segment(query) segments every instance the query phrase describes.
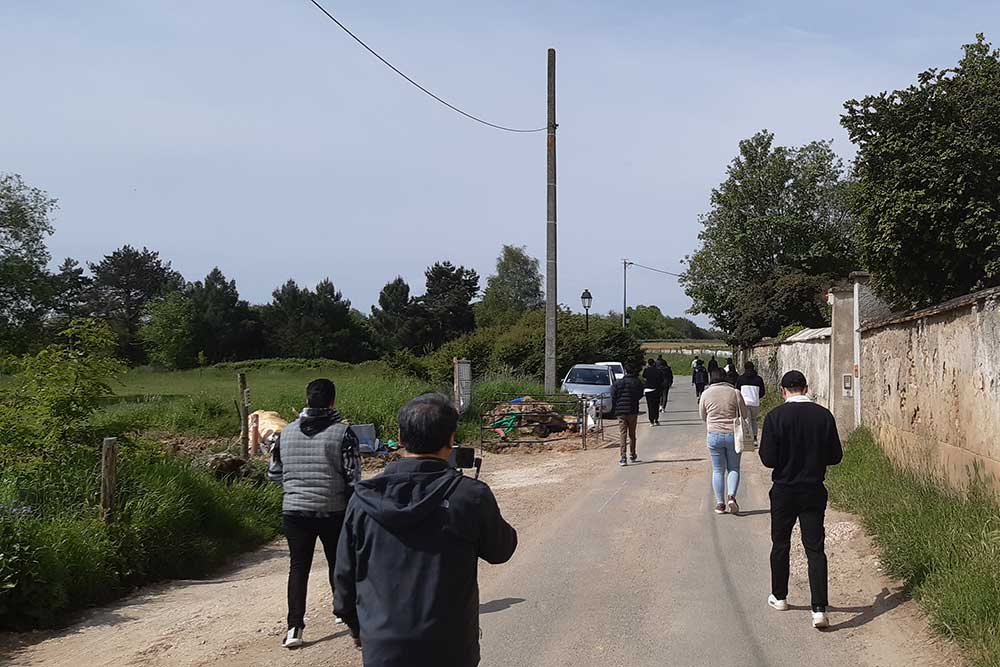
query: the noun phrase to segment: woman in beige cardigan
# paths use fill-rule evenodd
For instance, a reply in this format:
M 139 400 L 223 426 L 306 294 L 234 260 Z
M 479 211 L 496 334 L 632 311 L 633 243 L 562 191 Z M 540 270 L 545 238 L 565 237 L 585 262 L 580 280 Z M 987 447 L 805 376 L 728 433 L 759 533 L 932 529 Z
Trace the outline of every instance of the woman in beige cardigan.
M 710 387 L 703 392 L 699 404 L 701 419 L 707 423 L 707 444 L 713 467 L 712 483 L 716 502 L 714 510 L 716 514 L 724 514 L 727 509 L 733 514 L 739 514 L 739 506 L 736 499 L 740 478 L 740 466 L 741 454 L 735 451 L 734 420 L 738 417 L 746 417 L 748 412 L 742 395 L 734 386 L 725 381 L 725 374 L 717 368 L 710 372 Z M 728 485 L 728 500 L 726 493 Z

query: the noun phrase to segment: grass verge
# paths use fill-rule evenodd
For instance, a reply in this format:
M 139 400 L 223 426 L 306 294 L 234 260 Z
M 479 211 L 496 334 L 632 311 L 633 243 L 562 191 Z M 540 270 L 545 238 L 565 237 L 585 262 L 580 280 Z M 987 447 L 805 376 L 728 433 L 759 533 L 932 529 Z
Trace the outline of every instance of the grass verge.
M 857 429 L 846 442 L 844 463 L 829 470 L 828 481 L 832 503 L 838 508 L 858 515 L 879 548 L 881 562 L 887 573 L 904 581 L 907 589 L 925 610 L 935 631 L 953 640 L 964 650 L 972 665 L 983 667 L 1000 665 L 1000 504 L 986 482 L 974 479 L 964 497 L 945 491 L 934 480 L 895 468 L 867 429 Z
M 95 500 L 99 492 L 99 462 L 96 450 L 79 448 L 50 458 L 3 465 L 0 486 L 0 629 L 18 629 L 52 626 L 64 622 L 69 611 L 114 599 L 142 584 L 165 579 L 198 577 L 224 562 L 226 558 L 272 539 L 280 530 L 281 490 L 259 479 L 221 483 L 181 458 L 167 455 L 149 446 L 126 444 L 119 452 L 117 496 L 111 523 L 101 521 Z

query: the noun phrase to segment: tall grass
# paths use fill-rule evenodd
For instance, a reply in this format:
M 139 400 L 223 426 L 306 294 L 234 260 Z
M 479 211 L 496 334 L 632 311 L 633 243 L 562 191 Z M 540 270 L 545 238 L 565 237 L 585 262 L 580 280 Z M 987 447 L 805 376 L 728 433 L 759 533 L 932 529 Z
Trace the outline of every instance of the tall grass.
M 125 444 L 119 454 L 117 497 L 110 524 L 101 520 L 96 507 L 99 463 L 96 450 L 76 449 L 56 459 L 5 464 L 0 489 L 0 628 L 22 628 L 54 625 L 64 619 L 66 611 L 109 600 L 141 584 L 166 578 L 200 576 L 230 556 L 274 538 L 280 527 L 281 489 L 247 479 L 224 485 L 186 461 L 139 445 Z
M 847 440 L 844 463 L 830 469 L 828 483 L 833 505 L 861 516 L 867 531 L 878 545 L 881 561 L 889 574 L 900 578 L 926 611 L 935 630 L 957 642 L 966 652 L 972 664 L 983 667 L 1000 665 L 1000 504 L 987 483 L 980 479 L 973 480 L 966 494 L 962 496 L 946 491 L 934 479 L 898 469 L 891 462 L 866 429 L 859 429 Z

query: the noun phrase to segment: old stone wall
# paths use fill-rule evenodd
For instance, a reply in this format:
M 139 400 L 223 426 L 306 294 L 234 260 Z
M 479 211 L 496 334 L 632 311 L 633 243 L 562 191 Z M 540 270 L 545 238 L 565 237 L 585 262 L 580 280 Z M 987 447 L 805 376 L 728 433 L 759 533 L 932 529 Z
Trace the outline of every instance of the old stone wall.
M 759 344 L 748 351 L 748 357 L 754 364 L 770 390 L 777 387 L 783 374 L 791 369 L 800 370 L 806 377 L 809 383 L 810 395 L 815 401 L 825 406 L 829 406 L 830 348 L 830 337 L 826 336 L 809 340 Z
M 861 327 L 862 423 L 870 428 L 896 463 L 916 470 L 929 470 L 957 489 L 966 486 L 974 466 L 1000 481 L 1000 304 L 1000 288 L 973 294 L 936 307 L 879 322 L 867 322 Z

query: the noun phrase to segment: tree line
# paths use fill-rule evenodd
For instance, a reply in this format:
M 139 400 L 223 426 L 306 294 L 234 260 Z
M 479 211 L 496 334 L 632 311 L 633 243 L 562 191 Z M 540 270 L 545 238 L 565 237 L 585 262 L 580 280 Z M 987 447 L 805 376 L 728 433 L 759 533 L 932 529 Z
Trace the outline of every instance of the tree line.
M 477 271 L 444 260 L 425 269 L 423 294 L 415 295 L 401 276 L 385 284 L 369 314 L 361 313 L 327 278 L 310 288 L 289 280 L 273 291 L 269 302 L 255 305 L 240 297 L 236 283 L 214 267 L 202 280 L 188 281 L 154 250 L 126 245 L 87 265 L 69 257 L 52 272 L 46 238 L 53 231 L 51 217 L 57 202 L 40 189 L 26 185 L 18 175 L 0 175 L 0 347 L 0 353 L 22 354 L 39 349 L 76 320 L 88 317 L 108 323 L 116 338 L 118 355 L 132 365 L 151 363 L 171 369 L 265 357 L 327 358 L 354 363 L 399 352 L 423 356 L 479 328 L 510 328 L 543 305 L 540 264 L 521 247 L 504 245 L 482 292 Z M 634 317 L 648 337 L 702 337 L 710 335 L 683 318 L 667 318 L 654 307 L 641 307 Z
M 892 306 L 901 310 L 922 307 L 1000 283 L 1000 54 L 979 34 L 955 67 L 923 71 L 909 87 L 845 102 L 841 123 L 858 149 L 856 157 L 849 167 L 835 154 L 829 141 L 814 141 L 800 147 L 776 146 L 773 134 L 765 130 L 741 142 L 724 181 L 712 191 L 709 210 L 702 218 L 701 247 L 688 258 L 682 283 L 693 302 L 691 312 L 708 315 L 734 345 L 750 345 L 792 324 L 813 327 L 830 324 L 824 290 L 859 269 L 869 271 L 873 289 Z

